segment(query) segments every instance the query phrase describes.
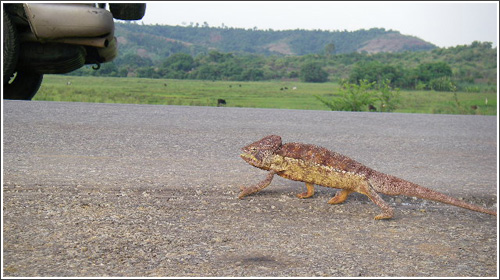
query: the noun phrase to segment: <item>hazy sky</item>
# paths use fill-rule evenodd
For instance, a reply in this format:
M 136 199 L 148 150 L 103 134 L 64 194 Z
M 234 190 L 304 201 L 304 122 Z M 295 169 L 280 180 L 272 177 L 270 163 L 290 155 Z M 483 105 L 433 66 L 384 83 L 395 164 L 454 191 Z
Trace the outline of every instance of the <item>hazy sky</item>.
M 476 41 L 490 41 L 497 47 L 498 35 L 498 2 L 440 2 L 344 2 L 306 1 L 302 2 L 264 1 L 249 2 L 235 1 L 204 1 L 200 2 L 194 1 L 180 2 L 170 1 L 168 2 L 147 2 L 146 14 L 143 20 L 144 24 L 155 24 L 178 25 L 207 22 L 211 27 L 219 27 L 223 24 L 227 27 L 269 29 L 279 30 L 298 29 L 345 30 L 352 31 L 376 27 L 400 31 L 402 34 L 415 36 L 441 47 L 447 47 L 466 44 Z

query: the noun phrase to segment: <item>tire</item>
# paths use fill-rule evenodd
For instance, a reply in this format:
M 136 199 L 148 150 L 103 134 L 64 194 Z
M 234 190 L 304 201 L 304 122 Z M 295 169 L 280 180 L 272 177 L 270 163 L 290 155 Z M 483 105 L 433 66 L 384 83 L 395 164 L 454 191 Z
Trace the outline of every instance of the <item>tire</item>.
M 83 67 L 85 63 L 86 49 L 82 46 L 56 43 L 46 43 L 30 42 L 20 44 L 20 52 L 17 65 L 16 70 L 34 72 L 44 74 L 61 74 L 70 72 Z
M 19 42 L 17 32 L 15 27 L 12 22 L 8 13 L 4 9 L 3 14 L 3 32 L 4 36 L 3 41 L 3 78 L 4 84 L 8 82 L 13 74 L 17 65 L 19 53 Z
M 40 87 L 43 79 L 43 74 L 40 74 L 32 72 L 27 72 L 17 71 L 15 77 L 10 81 L 8 80 L 4 83 L 3 88 L 4 99 L 27 100 L 31 100 L 34 96 Z
M 115 19 L 126 20 L 138 20 L 142 19 L 145 14 L 146 6 L 147 5 L 143 3 L 141 4 L 114 4 L 110 3 L 109 6 L 110 11 Z

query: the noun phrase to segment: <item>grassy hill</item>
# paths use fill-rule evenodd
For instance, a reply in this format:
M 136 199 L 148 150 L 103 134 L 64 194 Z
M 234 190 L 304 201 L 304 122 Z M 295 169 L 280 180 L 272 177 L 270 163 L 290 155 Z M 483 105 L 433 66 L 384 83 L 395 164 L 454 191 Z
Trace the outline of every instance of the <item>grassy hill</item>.
M 222 52 L 260 54 L 269 55 L 302 55 L 324 53 L 326 45 L 333 44 L 330 54 L 339 54 L 357 52 L 377 53 L 383 52 L 425 51 L 435 49 L 435 45 L 418 38 L 401 34 L 397 31 L 374 28 L 368 30 L 348 31 L 297 30 L 287 30 L 281 31 L 233 28 L 203 27 L 191 27 L 160 25 L 142 25 L 131 23 L 117 23 L 115 32 L 123 52 L 138 51 L 148 55 L 153 60 L 157 57 L 165 57 L 178 52 L 183 52 L 195 56 L 200 53 L 206 53 L 210 50 L 217 50 Z

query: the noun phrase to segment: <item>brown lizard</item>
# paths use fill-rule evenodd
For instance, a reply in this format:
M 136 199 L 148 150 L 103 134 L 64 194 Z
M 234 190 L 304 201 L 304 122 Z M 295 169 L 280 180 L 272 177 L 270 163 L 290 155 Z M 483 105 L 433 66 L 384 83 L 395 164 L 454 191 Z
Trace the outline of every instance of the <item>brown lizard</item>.
M 290 143 L 282 144 L 281 136 L 270 135 L 243 148 L 241 156 L 246 162 L 261 169 L 270 171 L 265 180 L 251 187 L 241 187 L 240 199 L 263 189 L 271 183 L 274 174 L 288 179 L 305 182 L 307 191 L 296 196 L 300 198 L 308 198 L 314 195 L 314 185 L 318 185 L 340 189 L 333 198 L 327 202 L 331 204 L 343 203 L 351 192 L 357 192 L 367 196 L 382 209 L 382 213 L 376 216 L 375 219 L 389 219 L 393 217 L 393 209 L 381 197 L 378 193 L 389 195 L 403 195 L 441 202 L 496 216 L 496 212 L 476 205 L 470 204 L 460 200 L 402 179 L 376 171 L 344 155 L 314 145 L 299 143 Z

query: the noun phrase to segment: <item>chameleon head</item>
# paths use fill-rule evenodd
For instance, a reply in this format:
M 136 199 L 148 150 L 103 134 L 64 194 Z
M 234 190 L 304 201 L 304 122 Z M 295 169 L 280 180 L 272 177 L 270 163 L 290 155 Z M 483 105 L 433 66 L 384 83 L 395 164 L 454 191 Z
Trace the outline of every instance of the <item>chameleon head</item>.
M 269 170 L 273 154 L 282 146 L 282 141 L 280 136 L 274 135 L 270 135 L 263 138 L 262 139 L 242 148 L 243 153 L 240 154 L 243 160 L 252 165 L 256 167 L 264 169 Z

